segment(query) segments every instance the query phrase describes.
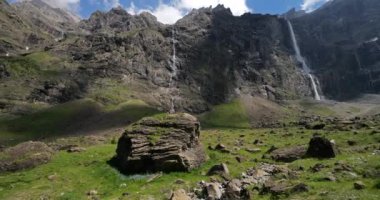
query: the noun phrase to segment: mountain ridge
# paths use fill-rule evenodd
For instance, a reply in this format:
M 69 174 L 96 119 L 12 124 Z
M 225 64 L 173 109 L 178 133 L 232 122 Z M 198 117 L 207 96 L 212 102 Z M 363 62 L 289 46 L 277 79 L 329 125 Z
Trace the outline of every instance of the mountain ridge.
M 68 20 L 71 28 L 61 36 L 60 24 L 52 27 L 54 33 L 34 50 L 63 61 L 56 68 L 56 76 L 38 79 L 26 87 L 33 91 L 16 98 L 31 102 L 36 101 L 44 103 L 55 104 L 90 97 L 97 87 L 97 82 L 112 81 L 111 88 L 120 87 L 129 88 L 124 100 L 131 98 L 141 99 L 163 110 L 168 110 L 173 101 L 177 110 L 200 113 L 208 110 L 214 105 L 228 102 L 242 95 L 260 96 L 272 101 L 278 101 L 298 99 L 312 96 L 310 79 L 305 75 L 300 64 L 294 58 L 294 52 L 286 20 L 276 15 L 265 15 L 248 13 L 238 17 L 232 15 L 231 10 L 220 5 L 214 8 L 195 9 L 173 25 L 162 24 L 152 15 L 148 13 L 132 15 L 120 7 L 114 8 L 107 12 L 94 12 L 89 19 L 82 20 L 78 23 Z M 343 81 L 333 79 L 326 80 L 326 73 L 338 73 L 341 68 L 318 68 L 309 55 L 314 55 L 313 49 L 305 48 L 305 42 L 315 40 L 304 38 L 300 22 L 339 4 L 334 1 L 311 13 L 301 15 L 293 19 L 296 34 L 300 39 L 300 46 L 320 81 L 322 88 L 329 98 L 339 98 L 345 95 L 330 96 L 336 90 L 330 86 Z M 115 100 L 101 97 L 101 103 L 113 102 Z M 355 96 L 362 92 L 362 86 L 354 89 Z M 45 21 L 41 26 L 43 31 L 45 24 L 55 24 Z M 355 80 L 359 85 L 363 77 Z

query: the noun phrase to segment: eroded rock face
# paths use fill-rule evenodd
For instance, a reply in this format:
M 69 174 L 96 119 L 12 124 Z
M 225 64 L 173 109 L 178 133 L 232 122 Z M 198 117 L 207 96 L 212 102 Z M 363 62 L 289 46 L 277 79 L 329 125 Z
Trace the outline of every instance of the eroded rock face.
M 201 165 L 206 160 L 206 156 L 202 147 L 199 141 L 200 131 L 200 123 L 196 118 L 188 114 L 167 114 L 169 115 L 158 116 L 145 118 L 128 128 L 118 141 L 117 154 L 113 160 L 115 165 L 124 173 L 139 173 L 163 171 L 163 172 L 182 171 L 188 171 Z

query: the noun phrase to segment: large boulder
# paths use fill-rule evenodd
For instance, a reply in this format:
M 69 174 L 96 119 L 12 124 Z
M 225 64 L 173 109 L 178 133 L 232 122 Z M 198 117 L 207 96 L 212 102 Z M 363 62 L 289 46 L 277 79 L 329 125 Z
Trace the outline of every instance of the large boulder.
M 274 161 L 288 162 L 292 162 L 305 156 L 307 149 L 307 147 L 305 146 L 294 146 L 296 147 L 291 147 L 279 149 L 274 150 L 271 154 L 272 159 L 276 160 Z
M 314 136 L 309 143 L 309 146 L 306 155 L 311 157 L 320 158 L 334 158 L 337 154 L 337 150 L 334 143 L 327 139 L 323 137 L 319 136 Z
M 118 167 L 121 172 L 129 174 L 132 173 L 139 173 L 163 171 L 163 172 L 186 171 L 199 167 L 206 159 L 205 153 L 199 141 L 200 131 L 200 123 L 194 116 L 187 114 L 168 114 L 166 115 L 160 115 L 143 119 L 129 127 L 124 133 L 119 140 L 116 152 L 117 154 L 112 161 Z
M 52 149 L 44 143 L 40 142 L 35 142 L 29 141 L 31 142 L 25 142 L 12 147 L 6 149 L 2 152 L 0 152 L 0 172 L 12 172 L 20 170 L 32 168 L 42 164 L 44 164 L 50 161 L 54 153 Z

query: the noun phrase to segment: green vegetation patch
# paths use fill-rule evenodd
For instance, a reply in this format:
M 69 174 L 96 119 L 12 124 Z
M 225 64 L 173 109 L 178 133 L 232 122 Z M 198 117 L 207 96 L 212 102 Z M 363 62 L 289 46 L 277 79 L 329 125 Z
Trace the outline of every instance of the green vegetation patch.
M 95 100 L 96 101 L 108 106 L 109 105 L 113 106 L 118 105 L 131 99 L 132 99 L 131 95 L 131 91 L 129 90 L 128 86 L 121 81 L 116 80 L 108 78 L 103 78 L 105 79 L 97 79 L 93 85 L 89 90 L 87 97 Z
M 202 126 L 208 128 L 214 127 L 235 128 L 250 128 L 249 117 L 244 107 L 240 101 L 241 100 L 233 100 L 232 102 L 225 104 L 214 106 L 211 112 L 202 115 L 200 118 Z
M 136 100 L 132 100 L 111 108 L 107 108 L 103 106 L 95 101 L 88 99 L 84 99 L 54 106 L 34 113 L 29 115 L 19 117 L 12 119 L 2 119 L 0 122 L 0 143 L 5 143 L 11 141 L 16 142 L 22 140 L 47 138 L 73 134 L 82 131 L 84 132 L 98 130 L 96 131 L 125 126 L 142 118 L 143 117 L 152 115 L 158 113 L 157 109 L 152 108 L 142 101 Z
M 26 58 L 27 58 L 42 66 L 47 66 L 59 63 L 62 60 L 54 56 L 48 52 L 38 52 L 27 55 Z
M 316 104 L 316 103 L 305 100 L 300 103 L 301 106 L 309 112 L 311 112 L 313 114 L 323 116 L 329 116 L 337 114 L 332 110 L 332 109 L 325 105 L 321 104 Z
M 301 130 L 297 128 L 275 129 L 234 129 L 210 129 L 201 133 L 201 142 L 206 146 L 214 146 L 220 143 L 224 144 L 233 153 L 223 153 L 215 150 L 205 149 L 210 159 L 200 168 L 187 173 L 173 173 L 163 174 L 152 180 L 155 175 L 143 174 L 125 176 L 106 163 L 115 155 L 116 144 L 108 144 L 90 147 L 84 152 L 73 154 L 62 152 L 57 153 L 51 162 L 33 169 L 20 172 L 0 175 L 0 199 L 38 199 L 42 198 L 55 199 L 86 199 L 90 198 L 87 194 L 90 190 L 95 190 L 99 199 L 124 199 L 133 200 L 154 198 L 159 199 L 168 199 L 171 190 L 182 188 L 189 191 L 202 180 L 209 182 L 212 178 L 222 180 L 219 176 L 210 177 L 205 175 L 212 165 L 223 163 L 227 163 L 231 178 L 240 177 L 242 172 L 263 162 L 270 163 L 276 162 L 262 157 L 263 153 L 269 150 L 272 145 L 280 148 L 294 145 L 307 144 L 314 133 L 318 133 L 336 141 L 341 152 L 336 158 L 320 160 L 311 158 L 299 160 L 289 164 L 283 163 L 275 163 L 281 165 L 285 165 L 296 171 L 298 175 L 294 178 L 283 180 L 292 184 L 303 183 L 309 185 L 309 192 L 293 194 L 287 196 L 281 196 L 281 199 L 325 199 L 330 200 L 353 198 L 357 199 L 376 200 L 380 198 L 379 187 L 379 181 L 376 175 L 380 168 L 380 159 L 378 155 L 374 155 L 369 151 L 355 151 L 356 148 L 377 145 L 373 139 L 376 135 L 371 135 L 364 129 L 357 134 L 345 131 L 338 131 L 334 134 L 330 134 L 323 131 L 317 131 Z M 322 180 L 325 176 L 334 170 L 336 163 L 343 163 L 352 167 L 352 172 L 340 172 L 335 174 L 337 181 L 333 182 Z M 362 190 L 353 190 L 353 183 L 359 180 L 365 182 L 366 188 Z M 266 195 L 259 195 L 253 190 L 253 199 L 276 199 L 276 196 Z M 328 166 L 317 172 L 311 172 L 309 168 L 319 163 Z M 357 146 L 351 146 L 347 144 L 347 140 L 357 140 Z M 262 152 L 252 153 L 245 149 L 260 148 Z M 253 144 L 254 140 L 261 140 L 262 144 Z M 236 157 L 242 157 L 241 162 L 237 161 Z M 181 178 L 181 183 L 175 183 Z M 301 166 L 304 170 L 300 171 Z
M 39 65 L 34 61 L 26 57 L 10 57 L 8 58 L 0 58 L 0 63 L 5 65 L 7 71 L 9 72 L 11 77 L 17 77 L 30 76 L 37 75 L 40 70 L 41 72 Z

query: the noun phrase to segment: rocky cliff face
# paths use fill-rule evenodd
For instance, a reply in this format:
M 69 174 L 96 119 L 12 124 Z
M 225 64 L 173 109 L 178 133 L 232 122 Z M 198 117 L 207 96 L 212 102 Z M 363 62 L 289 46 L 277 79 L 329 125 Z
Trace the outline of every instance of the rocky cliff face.
M 310 14 L 302 15 L 291 20 L 294 24 L 296 33 L 299 38 L 301 49 L 304 55 L 319 78 L 325 93 L 329 98 L 338 99 L 342 99 L 351 98 L 363 93 L 371 92 L 376 93 L 380 93 L 380 11 L 380 1 L 370 0 L 335 0 L 328 3 L 321 8 Z
M 34 26 L 35 30 L 39 29 L 46 32 L 54 37 L 58 39 L 58 38 L 63 37 L 63 33 L 70 31 L 74 31 L 76 23 L 80 21 L 79 17 L 69 11 L 62 9 L 53 7 L 44 1 L 42 0 L 33 0 L 29 1 L 23 1 L 12 4 L 12 6 L 18 14 L 20 16 L 29 21 Z
M 20 29 L 22 34 L 17 37 L 18 44 L 8 43 L 2 46 L 4 54 L 11 46 L 20 49 L 27 44 L 35 44 L 36 48 L 26 56 L 14 58 L 1 58 L 4 83 L 4 87 L 9 95 L 0 99 L 35 102 L 61 103 L 82 98 L 91 98 L 102 103 L 121 103 L 129 99 L 140 99 L 163 110 L 182 111 L 197 113 L 206 111 L 213 105 L 223 103 L 240 96 L 259 96 L 273 101 L 306 97 L 312 97 L 310 80 L 302 71 L 302 67 L 295 59 L 288 26 L 286 20 L 278 16 L 254 14 L 246 14 L 239 17 L 233 16 L 230 10 L 221 6 L 194 10 L 174 25 L 160 24 L 152 14 L 131 15 L 121 8 L 115 8 L 107 12 L 96 12 L 88 19 L 75 24 L 75 19 L 59 10 L 50 7 L 39 0 L 34 0 L 27 3 L 11 6 L 2 1 L 2 21 L 4 38 L 13 38 L 12 33 Z M 379 24 L 378 1 L 335 0 L 311 14 L 291 12 L 287 16 L 291 18 L 302 51 L 321 84 L 324 92 L 329 98 L 348 98 L 364 92 L 379 92 Z M 11 65 L 22 61 L 33 67 L 34 73 L 26 73 L 22 76 Z M 31 33 L 31 30 L 43 30 L 44 33 Z M 16 87 L 14 82 L 23 83 Z M 63 30 L 65 37 L 60 37 Z
M 220 5 L 213 9 L 207 8 L 195 10 L 172 26 L 168 26 L 157 22 L 156 18 L 146 12 L 134 17 L 120 8 L 113 9 L 107 13 L 96 12 L 89 19 L 82 21 L 80 26 L 88 32 L 88 36 L 76 36 L 76 39 L 64 42 L 58 48 L 54 47 L 53 51 L 67 49 L 74 62 L 81 66 L 78 73 L 93 80 L 99 78 L 111 78 L 118 79 L 134 91 L 136 96 L 146 101 L 159 106 L 166 110 L 174 103 L 175 110 L 185 110 L 191 112 L 202 112 L 208 109 L 208 105 L 226 102 L 237 96 L 244 94 L 264 96 L 269 99 L 274 100 L 298 98 L 311 95 L 308 81 L 290 55 L 291 49 L 286 21 L 275 16 L 246 14 L 240 17 L 234 17 L 229 10 Z
M 76 30 L 76 24 L 79 20 L 78 17 L 62 9 L 54 8 L 47 4 L 42 0 L 34 0 L 18 2 L 10 5 L 4 0 L 0 1 L 0 23 L 1 27 L 0 34 L 0 52 L 3 57 L 7 52 L 11 54 L 27 53 L 26 47 L 30 49 L 36 48 L 40 49 L 55 40 L 62 40 L 66 32 Z
M 0 43 L 0 54 L 5 54 L 9 51 L 13 49 L 19 49 L 23 48 L 21 43 L 22 43 L 24 36 L 25 31 L 30 33 L 30 31 L 27 23 L 24 22 L 22 18 L 18 16 L 14 10 L 11 7 L 5 0 L 1 0 L 0 3 L 0 36 L 1 34 Z

